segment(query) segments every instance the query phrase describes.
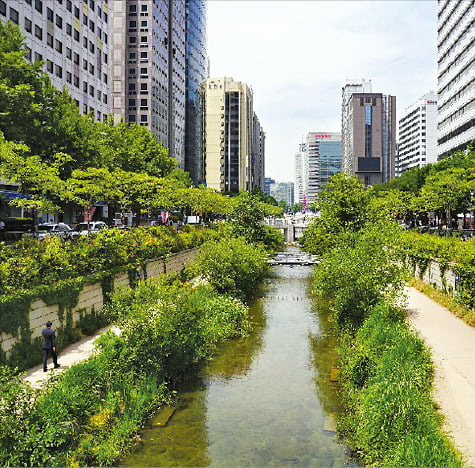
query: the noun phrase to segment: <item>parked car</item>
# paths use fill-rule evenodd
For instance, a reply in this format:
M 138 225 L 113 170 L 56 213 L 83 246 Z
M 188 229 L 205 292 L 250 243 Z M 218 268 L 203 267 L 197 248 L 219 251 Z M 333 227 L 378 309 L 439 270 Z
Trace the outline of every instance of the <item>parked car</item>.
M 94 234 L 102 230 L 107 229 L 108 229 L 108 225 L 105 222 L 101 221 L 92 221 L 88 222 L 83 222 L 78 224 L 73 230 L 77 231 L 78 235 L 87 235 Z
M 47 236 L 54 235 L 59 236 L 65 239 L 71 239 L 77 236 L 77 235 L 68 224 L 64 223 L 42 223 L 37 225 L 35 231 L 25 234 L 40 240 L 44 240 Z

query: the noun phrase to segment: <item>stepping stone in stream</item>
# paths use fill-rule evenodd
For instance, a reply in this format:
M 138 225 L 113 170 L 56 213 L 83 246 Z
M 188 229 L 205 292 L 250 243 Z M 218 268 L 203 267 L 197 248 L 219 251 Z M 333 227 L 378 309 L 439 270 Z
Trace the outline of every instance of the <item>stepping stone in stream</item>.
M 176 409 L 175 407 L 168 406 L 164 406 L 161 410 L 159 414 L 154 418 L 153 425 L 163 427 L 161 426 L 166 426 L 169 421 L 173 415 Z

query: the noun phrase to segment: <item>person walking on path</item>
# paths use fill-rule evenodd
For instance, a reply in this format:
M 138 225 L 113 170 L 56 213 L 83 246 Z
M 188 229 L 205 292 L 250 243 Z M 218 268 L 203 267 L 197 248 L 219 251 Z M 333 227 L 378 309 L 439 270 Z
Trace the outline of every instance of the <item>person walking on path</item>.
M 43 351 L 43 371 L 46 372 L 47 370 L 47 360 L 50 352 L 53 360 L 54 368 L 59 368 L 60 366 L 57 361 L 56 345 L 56 341 L 55 330 L 51 329 L 52 323 L 51 321 L 46 321 L 46 328 L 42 330 L 42 334 L 44 339 L 42 347 Z

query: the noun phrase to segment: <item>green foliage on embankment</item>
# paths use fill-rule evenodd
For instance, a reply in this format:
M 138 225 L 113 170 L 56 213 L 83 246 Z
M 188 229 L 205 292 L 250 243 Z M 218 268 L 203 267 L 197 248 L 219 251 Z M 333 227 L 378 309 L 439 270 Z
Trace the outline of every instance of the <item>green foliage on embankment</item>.
M 133 441 L 133 436 L 150 413 L 166 402 L 176 381 L 195 364 L 211 356 L 219 344 L 226 339 L 246 334 L 249 329 L 246 305 L 234 296 L 242 296 L 244 291 L 235 289 L 236 285 L 220 294 L 211 284 L 195 286 L 164 276 L 145 282 L 141 282 L 135 290 L 125 290 L 114 294 L 106 312 L 117 324 L 119 332 L 109 331 L 99 339 L 97 353 L 85 362 L 76 365 L 55 377 L 47 386 L 38 392 L 34 391 L 9 367 L 0 367 L 0 380 L 2 391 L 0 397 L 0 465 L 5 466 L 111 466 Z M 254 271 L 264 270 L 265 251 L 256 247 L 250 257 L 230 256 L 235 269 L 241 271 L 244 262 Z M 229 239 L 228 246 L 242 242 Z M 200 274 L 200 267 L 193 270 Z
M 324 190 L 320 203 L 321 215 L 314 228 L 310 227 L 304 241 L 306 250 L 321 254 L 321 260 L 315 271 L 314 292 L 329 301 L 332 319 L 340 335 L 341 377 L 345 409 L 338 422 L 338 430 L 362 464 L 372 466 L 462 466 L 461 458 L 442 429 L 442 420 L 435 408 L 431 398 L 433 370 L 430 354 L 423 342 L 409 327 L 402 306 L 404 280 L 408 277 L 403 262 L 407 252 L 402 241 L 402 232 L 391 220 L 382 218 L 381 213 L 373 214 L 366 203 L 361 203 L 365 199 L 364 188 L 352 178 L 339 174 Z M 362 210 L 354 210 L 354 206 L 361 206 Z

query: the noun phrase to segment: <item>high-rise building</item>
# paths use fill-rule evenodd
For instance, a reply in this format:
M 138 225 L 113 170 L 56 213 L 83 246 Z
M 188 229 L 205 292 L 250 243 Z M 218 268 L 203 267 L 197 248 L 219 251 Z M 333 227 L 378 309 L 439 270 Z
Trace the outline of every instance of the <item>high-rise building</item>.
M 231 192 L 248 191 L 252 190 L 253 158 L 252 160 L 253 138 L 262 138 L 262 128 L 258 135 L 254 135 L 253 92 L 247 84 L 235 81 L 230 77 L 222 78 L 208 78 L 202 86 L 202 90 L 204 98 L 204 137 L 205 175 L 207 186 L 222 192 Z
M 33 62 L 44 60 L 44 68 L 48 73 L 53 85 L 59 89 L 66 87 L 82 113 L 92 113 L 96 120 L 101 120 L 110 113 L 110 63 L 111 43 L 109 30 L 112 19 L 109 9 L 111 2 L 92 0 L 77 1 L 67 0 L 0 0 L 0 20 L 13 22 L 18 25 L 25 37 L 25 42 L 28 53 L 26 58 Z
M 294 182 L 278 182 L 270 185 L 270 195 L 278 202 L 283 201 L 290 207 L 294 205 Z
M 114 0 L 111 4 L 113 20 L 112 30 L 113 38 L 112 79 L 112 111 L 115 119 L 147 126 L 164 146 L 168 148 L 170 155 L 177 159 L 180 168 L 185 168 L 185 27 L 186 23 L 185 0 Z
M 201 85 L 208 76 L 208 61 L 206 47 L 206 5 L 205 0 L 186 0 L 186 55 L 185 59 L 186 93 L 185 136 L 185 169 L 196 184 L 204 182 L 204 170 L 202 128 L 203 107 L 201 91 Z
M 399 123 L 399 139 L 396 168 L 396 176 L 400 176 L 402 172 L 413 167 L 422 167 L 429 163 L 437 163 L 437 96 L 435 92 L 431 92 L 426 94 L 405 109 Z
M 295 183 L 294 187 L 295 193 L 295 200 L 300 203 L 304 202 L 303 201 L 304 195 L 307 191 L 307 175 L 306 152 L 306 146 L 304 142 L 299 145 L 299 150 L 295 156 Z
M 270 186 L 275 183 L 275 179 L 269 177 L 265 177 L 264 183 L 264 187 L 263 192 L 268 195 L 270 195 Z
M 252 148 L 250 166 L 250 184 L 249 188 L 252 192 L 253 188 L 257 188 L 264 192 L 265 184 L 265 133 L 256 114 L 254 112 L 253 119 Z
M 347 84 L 342 90 L 342 128 L 343 150 L 343 169 L 350 174 L 355 175 L 363 180 L 366 186 L 388 181 L 395 176 L 396 132 L 396 97 L 379 93 L 365 92 L 354 92 Z
M 311 132 L 306 135 L 304 162 L 305 166 L 304 172 L 306 180 L 304 184 L 307 203 L 311 204 L 316 202 L 320 191 L 331 176 L 341 171 L 342 165 L 342 149 L 341 134 L 333 132 Z
M 442 158 L 466 147 L 475 137 L 475 3 L 471 1 L 447 0 L 439 0 L 438 5 L 438 159 Z

